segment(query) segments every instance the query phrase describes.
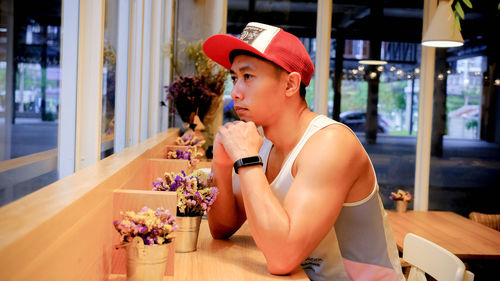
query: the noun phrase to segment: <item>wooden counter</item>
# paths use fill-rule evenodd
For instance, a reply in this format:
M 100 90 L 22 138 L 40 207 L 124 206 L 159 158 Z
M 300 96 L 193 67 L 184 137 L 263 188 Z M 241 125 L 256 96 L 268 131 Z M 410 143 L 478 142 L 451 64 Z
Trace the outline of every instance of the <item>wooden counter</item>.
M 127 148 L 88 167 L 0 208 L 0 280 L 48 280 L 75 280 L 107 280 L 112 270 L 113 240 L 116 234 L 112 224 L 114 211 L 113 204 L 116 189 L 152 190 L 151 181 L 162 171 L 187 167 L 187 160 L 165 160 L 165 145 L 174 144 L 179 134 L 179 129 L 170 129 L 132 147 Z
M 174 172 L 191 169 L 187 160 L 175 160 L 165 159 L 168 146 L 174 144 L 179 134 L 179 129 L 170 129 L 134 146 L 123 150 L 67 177 L 0 208 L 0 281 L 26 280 L 49 281 L 60 280 L 85 281 L 125 280 L 123 251 L 115 250 L 114 246 L 119 242 L 119 236 L 113 226 L 113 220 L 117 218 L 120 210 L 130 210 L 140 208 L 145 205 L 152 208 L 163 206 L 175 212 L 176 198 L 174 192 L 164 192 L 160 194 L 152 191 L 152 181 L 167 171 Z M 245 226 L 230 240 L 212 240 L 205 221 L 203 222 L 200 235 L 199 250 L 193 253 L 175 254 L 167 270 L 166 280 L 308 280 L 301 268 L 292 276 L 273 276 L 268 273 L 263 255 L 257 248 L 250 235 L 249 229 Z M 200 168 L 207 164 L 200 163 Z
M 175 258 L 175 265 L 174 276 L 165 278 L 165 280 L 199 280 L 214 281 L 253 280 L 257 281 L 272 280 L 309 280 L 303 269 L 298 269 L 292 274 L 288 276 L 277 276 L 269 274 L 263 254 L 257 247 L 250 233 L 250 230 L 246 222 L 237 233 L 227 240 L 214 240 L 209 233 L 208 224 L 206 220 L 202 220 L 198 245 L 198 250 L 191 253 L 176 253 Z
M 250 233 L 249 226 L 245 223 L 240 230 L 228 240 L 214 240 L 210 235 L 207 222 L 204 218 L 201 224 L 197 250 L 189 253 L 175 253 L 175 267 L 173 276 L 165 276 L 164 281 L 190 280 L 219 281 L 254 281 L 277 280 L 309 280 L 303 270 L 298 268 L 291 275 L 279 276 L 269 274 L 263 254 L 257 247 Z M 125 275 L 115 275 L 110 277 L 109 281 L 126 281 Z

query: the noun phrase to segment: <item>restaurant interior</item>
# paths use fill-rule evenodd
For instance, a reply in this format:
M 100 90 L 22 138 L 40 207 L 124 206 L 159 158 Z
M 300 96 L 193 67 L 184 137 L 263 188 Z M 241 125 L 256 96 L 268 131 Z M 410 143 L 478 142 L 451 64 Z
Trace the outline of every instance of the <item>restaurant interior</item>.
M 393 232 L 405 276 L 409 280 L 424 272 L 427 280 L 496 280 L 496 270 L 500 264 L 500 185 L 500 88 L 499 54 L 500 0 L 495 0 L 317 0 L 15 0 L 0 0 L 0 226 L 0 280 L 70 280 L 130 280 L 125 267 L 125 252 L 115 247 L 120 238 L 112 224 L 125 209 L 137 211 L 144 205 L 162 206 L 178 212 L 177 197 L 173 191 L 162 193 L 151 191 L 158 178 L 169 172 L 210 170 L 214 137 L 218 126 L 238 119 L 231 96 L 232 84 L 227 71 L 211 62 L 201 50 L 202 42 L 213 34 L 224 33 L 237 37 L 250 21 L 277 26 L 297 36 L 306 48 L 316 67 L 305 98 L 310 109 L 347 125 L 357 136 L 370 158 L 376 173 L 380 196 Z M 160 280 L 197 280 L 204 276 L 206 280 L 309 280 L 301 267 L 286 276 L 273 276 L 266 270 L 266 261 L 251 237 L 251 227 L 246 224 L 230 240 L 212 240 L 203 214 L 193 250 L 186 254 L 177 249 L 182 240 L 175 233 Z M 210 95 L 189 103 L 182 98 L 198 91 L 196 83 L 209 83 Z M 448 279 L 442 275 L 454 270 L 459 279 Z

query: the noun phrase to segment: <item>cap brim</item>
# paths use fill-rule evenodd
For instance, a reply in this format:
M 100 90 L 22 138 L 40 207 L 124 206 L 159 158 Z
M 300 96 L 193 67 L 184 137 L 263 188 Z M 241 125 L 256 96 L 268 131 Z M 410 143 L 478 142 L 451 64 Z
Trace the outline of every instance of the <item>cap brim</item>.
M 240 39 L 230 35 L 224 34 L 218 34 L 210 37 L 204 42 L 203 46 L 203 50 L 208 57 L 225 68 L 230 69 L 231 67 L 231 63 L 229 57 L 230 52 L 237 49 L 241 50 L 245 50 L 251 52 L 267 59 L 265 55 L 247 43 Z

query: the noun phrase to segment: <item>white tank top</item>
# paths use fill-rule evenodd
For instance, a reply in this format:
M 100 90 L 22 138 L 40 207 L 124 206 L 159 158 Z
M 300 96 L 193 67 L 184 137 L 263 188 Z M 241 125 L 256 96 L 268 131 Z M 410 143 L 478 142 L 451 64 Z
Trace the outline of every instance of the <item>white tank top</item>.
M 301 265 L 310 279 L 315 281 L 326 280 L 390 280 L 405 280 L 402 272 L 398 253 L 389 222 L 378 192 L 378 184 L 374 185 L 372 193 L 363 200 L 352 203 L 344 203 L 338 218 L 334 225 L 319 245 Z M 327 126 L 334 124 L 348 127 L 325 116 L 318 114 L 310 123 L 304 134 L 283 164 L 279 173 L 270 185 L 274 194 L 282 204 L 293 181 L 292 170 L 293 163 L 305 144 L 314 133 Z M 273 144 L 266 138 L 259 153 L 264 163 L 263 169 L 266 170 L 268 157 Z M 233 188 L 239 188 L 239 179 L 237 175 L 233 179 Z

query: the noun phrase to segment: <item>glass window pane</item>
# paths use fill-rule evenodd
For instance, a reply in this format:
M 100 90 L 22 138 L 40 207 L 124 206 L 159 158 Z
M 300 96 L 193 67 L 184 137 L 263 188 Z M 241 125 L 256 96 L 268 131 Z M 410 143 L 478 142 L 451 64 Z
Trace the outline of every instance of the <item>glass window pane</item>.
M 37 2 L 26 0 L 15 1 L 1 0 L 0 33 L 0 148 L 0 164 L 2 168 L 0 172 L 0 205 L 6 204 L 57 180 L 57 153 L 58 131 L 59 95 L 60 22 L 61 18 L 61 1 Z M 12 158 L 19 158 L 16 162 L 12 162 Z M 25 168 L 29 164 L 29 169 Z
M 486 45 L 471 47 L 466 44 L 462 47 L 451 48 L 446 51 L 436 52 L 436 67 L 435 80 L 437 85 L 434 95 L 434 115 L 443 116 L 433 121 L 433 137 L 431 149 L 432 153 L 430 172 L 429 208 L 440 210 L 451 210 L 467 217 L 470 212 L 500 213 L 500 208 L 495 199 L 500 193 L 497 187 L 497 176 L 500 172 L 500 147 L 498 139 L 493 142 L 485 132 L 489 130 L 498 131 L 498 126 L 487 117 L 490 113 L 498 114 L 498 104 L 490 103 L 491 95 L 498 97 L 498 90 L 489 81 L 491 65 L 494 61 L 482 52 L 474 51 L 490 47 Z M 470 54 L 466 56 L 460 55 L 465 53 Z
M 115 133 L 114 129 L 115 115 L 115 93 L 116 71 L 116 53 L 118 41 L 118 0 L 106 0 L 105 15 L 104 38 L 103 63 L 103 73 L 102 110 L 101 139 L 101 159 L 106 157 L 114 153 L 114 139 Z

